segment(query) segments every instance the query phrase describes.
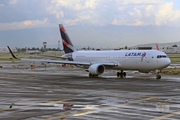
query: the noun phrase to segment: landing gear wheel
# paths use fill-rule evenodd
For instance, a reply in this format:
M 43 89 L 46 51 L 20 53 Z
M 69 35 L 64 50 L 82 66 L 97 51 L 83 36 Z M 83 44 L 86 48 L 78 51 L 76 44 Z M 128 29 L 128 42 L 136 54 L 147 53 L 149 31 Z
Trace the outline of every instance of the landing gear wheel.
M 161 75 L 159 74 L 161 71 L 162 70 L 158 70 L 156 77 L 156 79 L 161 79 Z
M 126 72 L 123 72 L 123 76 L 126 77 Z
M 90 73 L 89 72 L 89 77 L 97 77 L 99 75 L 94 75 Z
M 122 78 L 126 77 L 126 72 L 120 71 L 122 72 L 117 72 L 117 77 L 121 77 Z
M 120 77 L 120 72 L 117 72 L 117 77 Z
M 94 76 L 90 73 L 89 72 L 89 77 L 93 77 Z
M 156 75 L 156 79 L 161 79 L 161 75 L 157 74 L 159 75 Z

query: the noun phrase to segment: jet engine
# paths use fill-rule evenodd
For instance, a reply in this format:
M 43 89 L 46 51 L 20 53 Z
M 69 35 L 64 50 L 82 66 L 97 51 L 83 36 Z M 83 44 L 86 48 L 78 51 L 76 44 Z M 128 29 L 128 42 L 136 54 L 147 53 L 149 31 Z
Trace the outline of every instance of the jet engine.
M 104 73 L 105 67 L 103 65 L 99 64 L 92 64 L 94 65 L 89 66 L 88 70 L 90 74 L 95 75 L 100 75 L 100 74 Z

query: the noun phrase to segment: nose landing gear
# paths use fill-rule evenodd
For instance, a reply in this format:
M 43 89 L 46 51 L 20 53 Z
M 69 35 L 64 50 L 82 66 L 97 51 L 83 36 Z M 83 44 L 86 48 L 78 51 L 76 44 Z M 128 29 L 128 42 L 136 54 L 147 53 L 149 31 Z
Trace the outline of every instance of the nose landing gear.
M 161 79 L 161 75 L 159 74 L 161 71 L 162 70 L 158 70 L 158 74 L 156 75 L 156 79 Z
M 156 75 L 156 79 L 161 79 L 161 75 L 157 74 L 159 75 Z

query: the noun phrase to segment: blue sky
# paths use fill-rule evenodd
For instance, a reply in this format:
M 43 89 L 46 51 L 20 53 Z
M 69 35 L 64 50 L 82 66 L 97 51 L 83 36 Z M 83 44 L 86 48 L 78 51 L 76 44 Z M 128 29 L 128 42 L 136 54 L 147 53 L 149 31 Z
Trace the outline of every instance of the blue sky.
M 153 43 L 175 42 L 180 41 L 180 0 L 0 0 L 0 47 L 4 47 L 8 45 L 15 47 L 42 47 L 42 42 L 47 42 L 47 47 L 58 47 L 58 41 L 61 40 L 58 27 L 58 24 L 63 24 L 71 39 L 73 43 L 76 47 L 89 47 L 87 46 L 98 48 L 114 48 L 128 46 L 132 46 L 140 44 Z

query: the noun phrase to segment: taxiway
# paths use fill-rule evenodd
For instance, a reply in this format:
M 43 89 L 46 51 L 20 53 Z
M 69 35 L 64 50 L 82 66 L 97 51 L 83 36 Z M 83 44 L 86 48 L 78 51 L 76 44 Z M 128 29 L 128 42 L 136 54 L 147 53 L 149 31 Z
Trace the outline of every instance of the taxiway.
M 162 75 L 162 80 L 156 80 L 154 74 L 144 74 L 129 72 L 127 72 L 127 78 L 122 79 L 116 77 L 116 71 L 108 71 L 102 76 L 95 78 L 89 78 L 87 73 L 83 70 L 75 67 L 68 67 L 52 66 L 37 68 L 33 70 L 22 66 L 18 64 L 4 63 L 1 62 L 2 68 L 0 68 L 0 119 L 5 120 L 76 120 L 117 120 L 121 119 L 126 120 L 142 120 L 147 119 L 151 120 L 170 119 L 180 119 L 180 81 L 179 76 L 171 75 Z M 62 105 L 73 105 L 67 108 Z

